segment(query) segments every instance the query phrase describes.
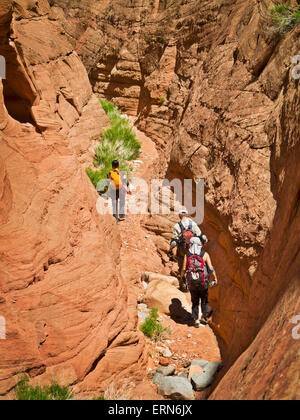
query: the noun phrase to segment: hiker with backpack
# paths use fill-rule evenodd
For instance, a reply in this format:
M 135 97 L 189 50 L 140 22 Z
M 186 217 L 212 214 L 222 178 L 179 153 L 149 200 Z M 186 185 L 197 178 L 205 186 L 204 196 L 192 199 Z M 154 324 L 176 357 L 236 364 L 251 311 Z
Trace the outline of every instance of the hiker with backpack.
M 125 202 L 128 191 L 127 189 L 129 185 L 128 181 L 123 174 L 120 173 L 119 166 L 119 161 L 115 159 L 112 163 L 112 169 L 107 175 L 107 179 L 105 189 L 105 195 L 108 191 L 108 195 L 112 200 L 113 211 L 113 215 L 117 221 L 125 221 Z
M 202 249 L 202 243 L 198 237 L 193 237 L 190 241 L 189 249 L 184 262 L 185 280 L 191 293 L 192 307 L 192 317 L 194 321 L 194 325 L 197 329 L 200 325 L 200 322 L 206 324 L 208 318 L 212 315 L 212 310 L 208 304 L 208 297 L 209 287 L 218 284 L 217 276 L 211 262 L 211 259 L 208 253 Z M 200 299 L 201 301 L 201 306 L 202 316 L 200 321 L 199 319 L 199 309 Z M 210 283 L 210 277 L 213 273 L 214 277 L 214 281 Z
M 203 235 L 200 229 L 196 223 L 190 218 L 186 210 L 181 210 L 179 213 L 180 221 L 174 225 L 173 237 L 171 238 L 169 254 L 170 259 L 178 261 L 180 278 L 182 279 L 184 274 L 184 258 L 189 248 L 189 243 L 192 237 L 199 237 L 202 242 L 204 243 L 208 242 L 207 237 Z

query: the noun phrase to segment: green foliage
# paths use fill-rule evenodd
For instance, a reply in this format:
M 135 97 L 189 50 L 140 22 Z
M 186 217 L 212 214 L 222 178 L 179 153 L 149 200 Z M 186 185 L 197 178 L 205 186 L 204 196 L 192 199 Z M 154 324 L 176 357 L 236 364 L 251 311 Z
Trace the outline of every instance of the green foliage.
M 160 100 L 161 105 L 163 105 L 165 102 L 166 101 L 164 97 L 161 97 Z
M 111 162 L 116 159 L 120 162 L 120 170 L 126 173 L 127 178 L 132 170 L 128 162 L 135 159 L 139 156 L 141 145 L 138 141 L 131 125 L 127 118 L 118 110 L 116 106 L 109 102 L 104 100 L 99 100 L 111 123 L 111 127 L 105 130 L 99 143 L 95 150 L 94 166 L 98 169 L 94 171 L 88 168 L 87 173 L 93 184 L 96 186 L 100 179 L 106 179 L 107 174 L 111 169 Z
M 140 330 L 148 337 L 152 339 L 154 341 L 158 341 L 162 340 L 165 336 L 170 334 L 170 330 L 168 328 L 164 328 L 158 321 L 158 309 L 156 308 L 151 308 L 149 316 L 146 319 L 144 323 L 140 326 Z
M 102 177 L 102 175 L 100 171 L 94 171 L 90 168 L 87 168 L 86 171 L 87 174 L 94 186 L 96 187 L 98 183 Z
M 108 101 L 100 99 L 100 102 L 105 112 L 108 116 L 116 111 L 116 109 L 115 105 Z
M 54 381 L 50 386 L 36 386 L 34 387 L 29 384 L 29 378 L 25 375 L 23 375 L 15 389 L 15 395 L 17 400 L 68 400 L 72 398 L 73 394 L 69 391 L 67 387 L 61 386 Z
M 101 400 L 105 400 L 105 397 L 102 395 L 98 397 L 93 399 L 94 400 L 96 401 Z
M 281 32 L 286 32 L 290 30 L 298 24 L 300 23 L 300 7 L 292 7 L 288 1 L 287 3 L 280 4 L 278 3 L 269 10 L 272 16 L 272 21 L 275 26 L 274 30 Z

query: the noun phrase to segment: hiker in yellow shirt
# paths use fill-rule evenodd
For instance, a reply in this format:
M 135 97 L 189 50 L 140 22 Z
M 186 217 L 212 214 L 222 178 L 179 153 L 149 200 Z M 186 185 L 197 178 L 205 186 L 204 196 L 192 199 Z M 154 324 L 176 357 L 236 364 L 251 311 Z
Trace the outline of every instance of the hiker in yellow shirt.
M 107 178 L 105 190 L 105 194 L 108 190 L 108 196 L 112 199 L 113 211 L 113 215 L 117 221 L 125 221 L 125 201 L 128 190 L 127 189 L 129 185 L 128 181 L 125 177 L 124 174 L 120 173 L 119 166 L 119 161 L 115 159 L 112 163 L 112 170 L 107 174 Z

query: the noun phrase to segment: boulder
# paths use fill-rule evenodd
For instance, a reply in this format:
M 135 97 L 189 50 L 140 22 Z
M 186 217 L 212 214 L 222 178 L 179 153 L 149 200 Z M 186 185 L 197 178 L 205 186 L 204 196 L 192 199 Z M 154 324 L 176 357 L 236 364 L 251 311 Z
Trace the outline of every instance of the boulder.
M 191 383 L 187 379 L 180 377 L 172 377 L 170 376 L 166 377 L 162 376 L 159 380 L 158 387 L 158 394 L 164 396 L 173 400 L 194 400 L 195 397 Z
M 204 367 L 203 369 L 203 373 L 195 373 L 195 374 L 191 376 L 191 382 L 195 391 L 201 391 L 211 385 L 214 379 L 215 375 L 219 369 L 221 365 L 219 362 L 208 362 Z M 194 365 L 192 366 L 196 366 L 198 365 Z
M 164 377 L 161 373 L 156 372 L 153 377 L 152 382 L 157 385 L 160 385 L 161 382 Z
M 211 375 L 204 373 L 195 373 L 191 378 L 191 382 L 194 390 L 197 391 L 201 391 L 203 390 L 212 384 L 213 380 L 213 378 Z
M 191 307 L 187 300 L 185 294 L 178 290 L 178 288 L 171 284 L 167 281 L 163 279 L 157 279 L 151 281 L 147 287 L 144 299 L 144 303 L 146 303 L 148 307 L 153 307 L 157 308 L 162 313 L 183 319 L 187 319 L 190 315 L 191 311 Z
M 156 372 L 162 374 L 164 376 L 172 376 L 175 372 L 176 371 L 176 367 L 174 365 L 170 365 L 168 366 L 156 368 Z
M 175 287 L 179 289 L 180 286 L 177 278 L 172 276 L 168 276 L 160 274 L 149 272 L 144 272 L 141 279 L 142 281 L 142 283 L 150 283 L 155 280 L 162 280 L 167 282 Z
M 194 364 L 195 365 L 191 365 L 189 370 L 188 379 L 190 382 L 193 375 L 198 374 L 204 373 L 203 372 L 203 368 L 198 365 Z
M 191 365 L 197 365 L 203 368 L 209 363 L 209 362 L 203 359 L 199 359 L 201 360 L 193 360 L 191 363 Z
M 204 367 L 204 372 L 211 375 L 215 375 L 221 367 L 222 366 L 221 363 L 217 362 L 208 362 Z

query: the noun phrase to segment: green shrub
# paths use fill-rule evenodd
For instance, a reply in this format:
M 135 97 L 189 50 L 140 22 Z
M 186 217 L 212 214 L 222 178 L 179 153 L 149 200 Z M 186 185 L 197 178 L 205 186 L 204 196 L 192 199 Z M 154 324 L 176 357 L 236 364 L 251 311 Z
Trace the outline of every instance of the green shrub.
M 102 107 L 107 115 L 109 116 L 110 114 L 115 112 L 116 110 L 116 109 L 115 105 L 108 101 L 104 100 L 101 100 L 100 98 L 100 102 L 102 106 Z
M 161 97 L 160 99 L 160 103 L 162 106 L 165 102 L 166 101 L 164 97 Z
M 87 174 L 94 186 L 96 187 L 99 181 L 102 177 L 102 175 L 100 171 L 94 171 L 90 168 L 87 168 L 86 171 Z
M 151 308 L 149 315 L 146 319 L 144 323 L 140 326 L 140 330 L 148 337 L 152 339 L 154 341 L 159 341 L 165 338 L 168 334 L 169 336 L 170 332 L 169 328 L 164 328 L 158 321 L 158 309 L 156 308 Z
M 67 387 L 61 386 L 54 381 L 50 386 L 36 386 L 34 387 L 29 384 L 29 378 L 25 375 L 23 375 L 15 389 L 15 395 L 17 400 L 68 400 L 72 398 L 73 394 L 69 391 Z
M 95 187 L 100 179 L 106 179 L 107 174 L 111 169 L 111 162 L 116 159 L 120 162 L 120 170 L 126 173 L 128 178 L 132 169 L 129 164 L 129 161 L 137 159 L 140 153 L 141 144 L 138 141 L 131 125 L 127 118 L 123 116 L 116 106 L 109 102 L 104 100 L 99 100 L 111 123 L 111 127 L 105 130 L 99 143 L 95 150 L 94 166 L 98 169 L 94 171 L 88 168 L 87 173 Z
M 98 397 L 93 399 L 94 400 L 96 401 L 101 400 L 105 400 L 105 397 L 102 395 Z
M 279 3 L 272 7 L 270 11 L 275 31 L 283 32 L 287 32 L 300 23 L 300 7 L 292 7 L 290 3 L 286 3 L 280 4 Z

